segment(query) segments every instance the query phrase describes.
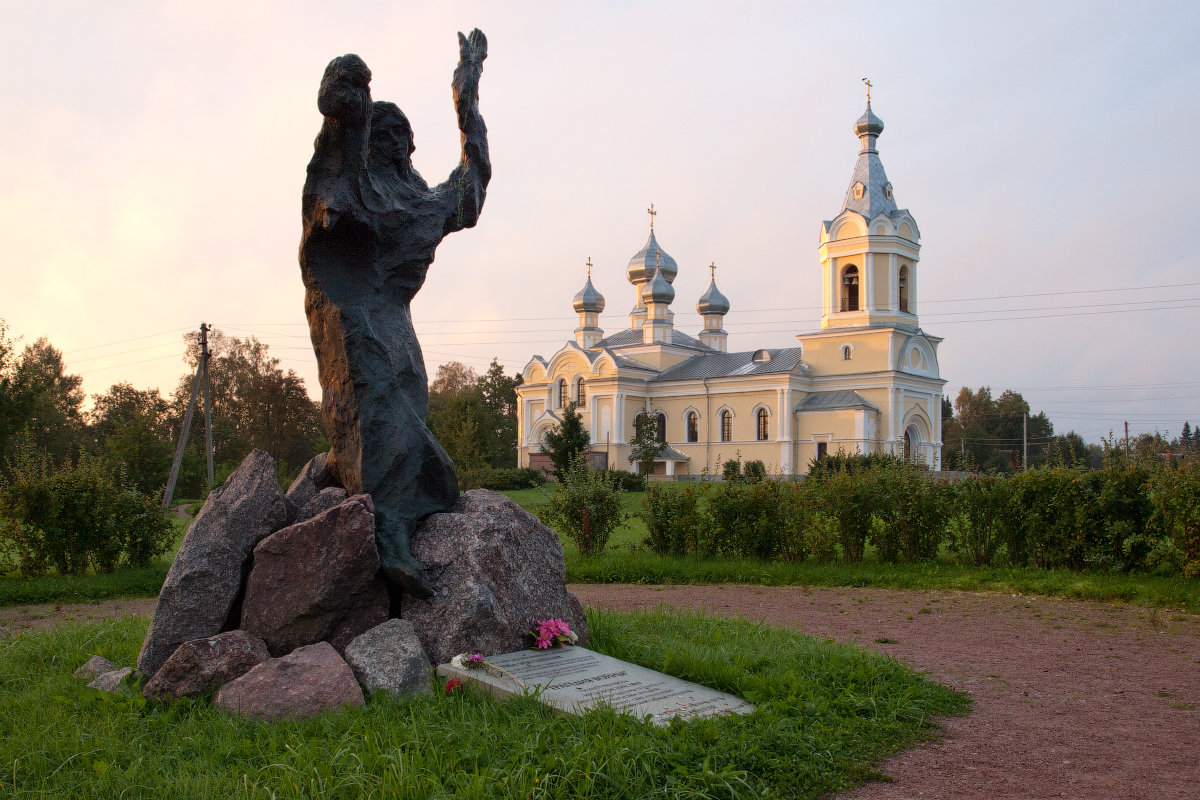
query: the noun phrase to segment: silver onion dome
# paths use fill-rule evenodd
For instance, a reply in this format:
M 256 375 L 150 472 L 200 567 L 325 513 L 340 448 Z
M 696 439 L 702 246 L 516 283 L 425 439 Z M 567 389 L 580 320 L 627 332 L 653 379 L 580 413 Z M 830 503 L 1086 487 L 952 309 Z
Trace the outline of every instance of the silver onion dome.
M 856 122 L 854 128 L 854 132 L 856 136 L 861 137 L 867 135 L 877 136 L 881 134 L 884 128 L 884 122 L 873 113 L 869 101 L 866 110 L 862 116 Z
M 661 304 L 669 304 L 674 300 L 675 292 L 672 286 L 666 279 L 660 264 L 659 268 L 654 271 L 653 276 L 642 288 L 640 292 L 640 301 L 644 305 L 650 302 Z
M 700 297 L 697 306 L 698 313 L 702 315 L 724 314 L 728 313 L 730 306 L 728 299 L 718 290 L 715 283 L 715 278 L 710 283 L 708 290 Z
M 644 247 L 635 254 L 628 263 L 627 274 L 628 280 L 635 285 L 647 282 L 655 274 L 656 252 L 659 260 L 659 266 L 667 283 L 672 283 L 678 272 L 677 261 L 660 248 L 652 229 Z
M 573 307 L 577 313 L 601 313 L 605 307 L 605 299 L 595 288 L 589 276 L 585 285 L 573 298 Z

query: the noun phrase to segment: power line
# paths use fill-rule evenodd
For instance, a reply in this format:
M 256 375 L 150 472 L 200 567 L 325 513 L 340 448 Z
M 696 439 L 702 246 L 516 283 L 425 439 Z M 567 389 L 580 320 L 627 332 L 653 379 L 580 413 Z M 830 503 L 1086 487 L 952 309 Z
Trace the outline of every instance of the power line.
M 79 348 L 63 352 L 64 356 L 71 354 L 115 345 L 157 337 L 174 333 L 190 332 L 191 328 L 177 328 L 168 331 L 111 342 L 103 344 L 93 345 L 87 347 Z

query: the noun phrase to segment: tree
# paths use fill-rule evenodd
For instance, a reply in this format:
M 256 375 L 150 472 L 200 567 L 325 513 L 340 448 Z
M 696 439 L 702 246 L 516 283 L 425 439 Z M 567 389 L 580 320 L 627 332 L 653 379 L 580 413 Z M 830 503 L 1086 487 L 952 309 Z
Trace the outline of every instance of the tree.
M 555 468 L 554 472 L 556 479 L 561 480 L 574 460 L 585 452 L 590 444 L 590 436 L 583 426 L 582 420 L 573 401 L 569 401 L 564 408 L 560 425 L 548 431 L 544 437 L 544 442 Z
M 293 370 L 282 371 L 278 359 L 270 356 L 268 347 L 253 337 L 243 340 L 214 331 L 209 336 L 210 349 L 209 372 L 212 386 L 214 451 L 222 473 L 231 472 L 253 448 L 262 449 L 271 455 L 284 478 L 317 453 L 328 448 L 318 405 L 309 398 L 304 382 Z M 203 474 L 203 425 L 193 424 L 179 484 L 181 494 L 198 494 L 203 487 L 195 484 L 194 476 Z M 192 375 L 183 375 L 171 401 L 173 430 L 177 436 L 192 386 Z M 185 335 L 189 343 L 187 359 L 193 366 L 198 358 L 198 332 Z
M 13 435 L 28 430 L 35 448 L 50 457 L 55 464 L 61 464 L 79 453 L 83 428 L 81 377 L 65 373 L 61 352 L 52 346 L 44 337 L 25 347 L 18 359 L 11 359 L 12 345 L 7 339 L 4 331 L 0 331 L 0 359 L 0 386 L 4 398 L 0 407 L 0 435 L 7 452 Z
M 1089 454 L 1087 446 L 1080 435 L 1073 431 L 1067 433 L 1054 436 L 1049 442 L 1046 449 L 1045 464 L 1052 466 L 1063 466 L 1067 467 L 1086 466 L 1089 461 Z
M 486 373 L 479 379 L 478 384 L 485 414 L 483 432 L 486 445 L 485 451 L 490 465 L 496 468 L 515 468 L 517 464 L 517 406 L 515 389 L 523 383 L 521 375 L 507 376 L 497 359 L 493 359 Z
M 125 465 L 128 481 L 145 494 L 154 494 L 161 490 L 167 479 L 173 456 L 173 434 L 169 406 L 157 389 L 137 390 L 127 382 L 112 385 L 105 394 L 93 396 L 94 406 L 88 416 L 88 436 L 95 450 L 111 460 Z
M 1010 472 L 1021 467 L 1023 441 L 1028 441 L 1029 465 L 1037 465 L 1046 462 L 1046 448 L 1053 435 L 1053 425 L 1043 412 L 1028 416 L 1027 434 L 1024 425 L 1031 408 L 1020 393 L 1007 389 L 994 399 L 989 387 L 981 387 L 974 392 L 964 386 L 955 399 L 953 415 L 948 418 L 943 413 L 943 462 L 948 468 L 973 470 Z
M 643 410 L 634 416 L 634 434 L 631 440 L 632 451 L 629 459 L 631 463 L 637 463 L 639 474 L 646 476 L 653 474 L 656 460 L 666 448 L 666 444 L 658 439 L 658 430 L 657 419 Z

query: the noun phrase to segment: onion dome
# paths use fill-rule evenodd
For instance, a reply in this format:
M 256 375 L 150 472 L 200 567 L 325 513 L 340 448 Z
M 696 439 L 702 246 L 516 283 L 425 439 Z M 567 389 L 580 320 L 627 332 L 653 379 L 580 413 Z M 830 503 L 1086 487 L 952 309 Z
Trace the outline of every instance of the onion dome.
M 660 248 L 653 230 L 651 230 L 649 237 L 644 247 L 635 254 L 629 261 L 627 271 L 628 280 L 635 285 L 645 283 L 654 275 L 656 263 L 656 253 L 658 260 L 658 265 L 667 283 L 672 283 L 678 271 L 677 261 Z
M 876 136 L 880 135 L 884 128 L 884 122 L 874 114 L 868 101 L 867 109 L 864 113 L 856 122 L 854 128 L 854 132 L 856 136 L 861 137 L 869 135 Z
M 642 304 L 645 305 L 651 302 L 663 305 L 668 305 L 674 300 L 675 292 L 673 288 L 666 279 L 661 266 L 654 271 L 652 279 L 642 287 L 639 297 Z
M 714 278 L 710 283 L 708 290 L 700 297 L 697 306 L 697 310 L 700 315 L 723 315 L 729 312 L 730 306 L 728 299 L 717 289 Z
M 574 296 L 573 306 L 577 313 L 599 313 L 603 311 L 605 306 L 605 299 L 595 288 L 591 282 L 590 271 L 585 286 Z

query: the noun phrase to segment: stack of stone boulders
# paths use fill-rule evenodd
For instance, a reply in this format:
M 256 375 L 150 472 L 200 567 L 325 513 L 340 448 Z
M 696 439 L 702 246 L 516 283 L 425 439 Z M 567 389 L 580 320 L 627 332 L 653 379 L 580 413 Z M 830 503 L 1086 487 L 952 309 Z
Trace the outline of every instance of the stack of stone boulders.
M 168 575 L 137 664 L 147 698 L 165 699 L 213 695 L 216 704 L 234 713 L 265 719 L 305 716 L 345 705 L 363 705 L 365 692 L 385 691 L 395 696 L 431 691 L 431 666 L 462 652 L 503 653 L 529 646 L 526 636 L 539 618 L 563 617 L 586 642 L 586 622 L 578 599 L 566 589 L 562 547 L 556 535 L 506 497 L 483 489 L 465 493 L 451 511 L 427 518 L 412 536 L 412 552 L 424 566 L 430 597 L 417 599 L 388 584 L 381 571 L 375 541 L 374 509 L 369 495 L 351 495 L 335 484 L 322 455 L 308 463 L 286 494 L 279 489 L 271 456 L 256 449 L 221 487 L 213 490 L 191 526 Z M 80 669 L 96 688 L 116 689 L 131 672 L 96 658 Z

